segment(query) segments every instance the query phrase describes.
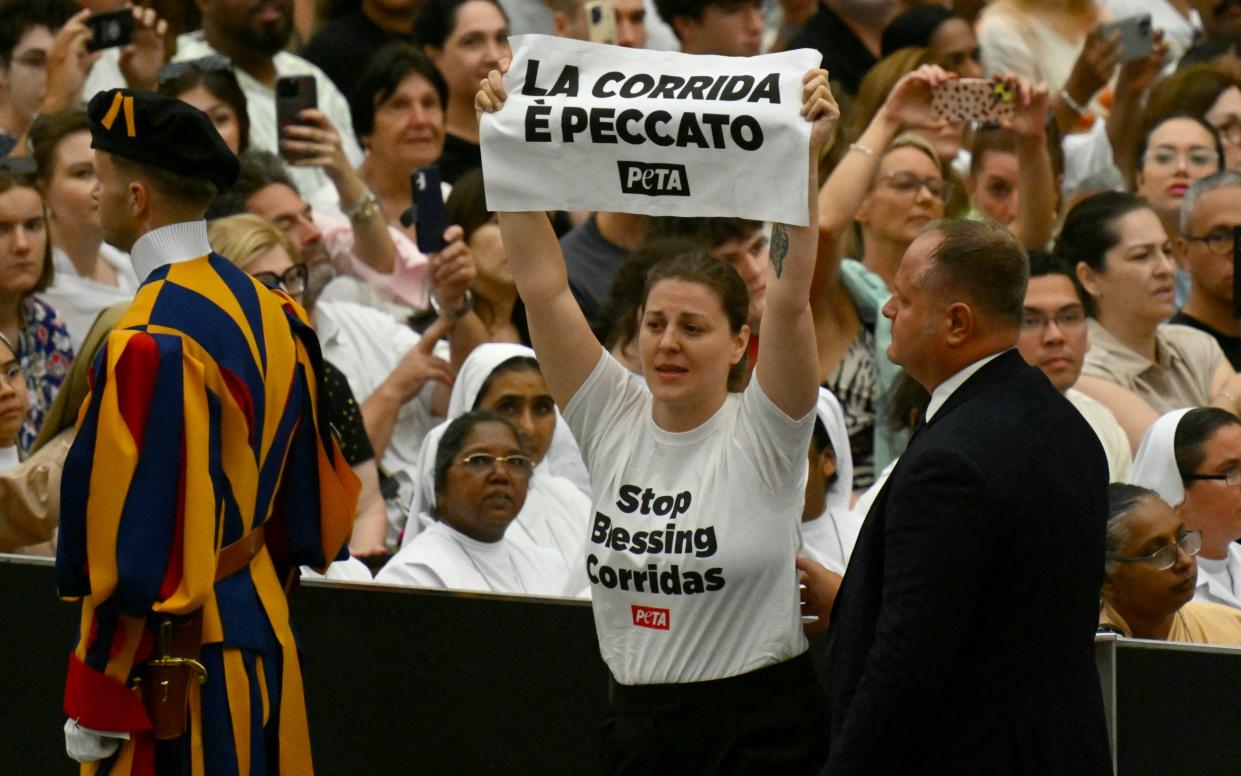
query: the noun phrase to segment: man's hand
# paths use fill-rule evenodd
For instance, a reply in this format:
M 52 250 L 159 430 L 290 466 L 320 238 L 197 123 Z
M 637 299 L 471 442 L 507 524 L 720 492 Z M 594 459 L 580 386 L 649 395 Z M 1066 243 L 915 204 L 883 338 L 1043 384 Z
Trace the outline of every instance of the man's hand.
M 464 240 L 464 233 L 462 227 L 453 225 L 444 232 L 443 238 L 446 244 L 444 249 L 427 257 L 431 279 L 432 292 L 442 308 L 447 311 L 459 310 L 462 305 L 465 293 L 472 285 L 476 277 L 476 267 L 470 250 Z
M 804 623 L 803 628 L 807 636 L 825 631 L 829 624 L 831 611 L 842 581 L 842 576 L 831 571 L 822 565 L 799 554 L 796 558 L 796 567 L 800 572 L 800 591 L 802 615 L 816 617 L 815 621 Z
M 84 22 L 92 13 L 84 9 L 71 17 L 57 33 L 48 52 L 46 67 L 47 79 L 47 89 L 38 109 L 39 114 L 53 113 L 77 105 L 81 100 L 81 91 L 91 67 L 100 56 L 99 52 L 87 52 L 86 47 L 92 36 L 92 32 Z
M 437 381 L 451 388 L 454 378 L 452 367 L 444 360 L 433 355 L 433 350 L 437 342 L 446 335 L 452 326 L 452 322 L 442 318 L 436 320 L 423 334 L 419 342 L 407 352 L 385 382 L 397 391 L 402 404 L 406 403 L 414 398 L 428 381 Z
M 1155 29 L 1152 35 L 1152 51 L 1145 56 L 1140 57 L 1122 65 L 1117 76 L 1117 94 L 1126 89 L 1135 94 L 1143 94 L 1151 87 L 1161 74 L 1165 64 L 1169 45 L 1165 42 L 1163 30 Z
M 82 728 L 76 720 L 68 719 L 64 726 L 66 752 L 71 759 L 83 764 L 91 763 L 110 757 L 119 748 L 121 741 L 128 738 L 128 734 L 107 735 L 100 731 L 94 731 L 87 728 Z
M 280 142 L 281 149 L 297 156 L 296 160 L 288 162 L 291 166 L 304 167 L 321 167 L 327 175 L 334 180 L 354 173 L 344 153 L 340 134 L 326 114 L 315 108 L 307 108 L 299 112 L 298 119 L 300 123 L 285 125 Z
M 167 31 L 167 23 L 158 17 L 153 9 L 134 6 L 132 9 L 134 21 L 132 42 L 121 49 L 119 60 L 119 68 L 129 87 L 138 90 L 155 91 L 158 86 L 158 74 L 165 61 L 164 37 Z
M 1064 86 L 1064 90 L 1080 105 L 1085 106 L 1092 100 L 1096 93 L 1109 82 L 1123 53 L 1120 32 L 1114 31 L 1105 36 L 1103 26 L 1097 26 L 1089 34 Z

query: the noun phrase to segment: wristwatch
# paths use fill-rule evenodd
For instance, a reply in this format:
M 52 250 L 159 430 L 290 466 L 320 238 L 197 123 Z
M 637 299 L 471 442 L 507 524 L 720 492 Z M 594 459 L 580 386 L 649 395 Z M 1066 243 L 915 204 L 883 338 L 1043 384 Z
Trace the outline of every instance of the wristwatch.
M 369 222 L 379 210 L 379 204 L 375 195 L 368 187 L 364 187 L 362 194 L 356 203 L 349 207 L 342 206 L 342 212 L 355 224 L 361 224 Z
M 438 300 L 433 292 L 429 296 L 430 306 L 437 315 L 451 321 L 456 321 L 473 310 L 473 306 L 474 298 L 471 290 L 467 289 L 463 295 L 461 304 L 456 310 L 446 310 Z

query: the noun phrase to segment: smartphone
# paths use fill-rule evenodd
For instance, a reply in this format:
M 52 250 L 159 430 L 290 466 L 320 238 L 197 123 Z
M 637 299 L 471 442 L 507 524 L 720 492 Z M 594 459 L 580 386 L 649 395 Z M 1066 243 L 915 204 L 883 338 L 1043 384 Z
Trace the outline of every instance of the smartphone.
M 133 41 L 133 11 L 129 7 L 124 9 L 112 12 L 93 14 L 85 20 L 85 24 L 92 31 L 92 36 L 87 45 L 87 51 L 96 51 L 108 48 L 127 45 Z
M 1114 32 L 1119 32 L 1122 49 L 1121 62 L 1126 63 L 1147 55 L 1153 50 L 1152 24 L 1150 14 L 1142 14 L 1107 23 L 1103 26 L 1102 31 L 1105 37 Z
M 615 45 L 617 40 L 615 8 L 606 0 L 593 0 L 585 4 L 584 9 L 586 14 L 588 29 L 588 41 Z
M 283 76 L 278 78 L 276 84 L 276 106 L 278 138 L 283 138 L 283 129 L 289 125 L 302 123 L 297 116 L 304 109 L 317 107 L 317 88 L 314 76 Z M 302 155 L 280 148 L 280 156 L 289 161 L 297 161 Z
M 437 164 L 433 164 L 414 171 L 410 178 L 412 194 L 412 222 L 416 227 L 416 242 L 420 251 L 427 255 L 441 251 L 445 246 L 443 235 L 447 227 L 440 176 Z
M 935 115 L 953 123 L 978 122 L 996 122 L 1014 117 L 1016 109 L 1016 94 L 1008 84 L 985 79 L 962 78 L 941 83 L 933 90 L 931 108 Z

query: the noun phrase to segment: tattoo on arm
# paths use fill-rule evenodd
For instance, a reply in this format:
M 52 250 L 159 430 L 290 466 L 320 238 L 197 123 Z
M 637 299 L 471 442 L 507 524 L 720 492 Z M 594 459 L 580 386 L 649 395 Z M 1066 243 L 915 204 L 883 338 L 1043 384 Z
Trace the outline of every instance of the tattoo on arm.
M 777 278 L 781 278 L 784 262 L 788 252 L 789 241 L 785 226 L 778 223 L 773 226 L 770 241 L 769 257 Z

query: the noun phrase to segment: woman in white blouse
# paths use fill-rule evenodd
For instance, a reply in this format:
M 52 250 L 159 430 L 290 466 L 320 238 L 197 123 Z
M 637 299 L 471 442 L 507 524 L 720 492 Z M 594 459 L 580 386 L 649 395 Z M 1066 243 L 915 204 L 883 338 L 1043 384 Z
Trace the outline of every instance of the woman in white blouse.
M 139 284 L 127 254 L 105 243 L 94 191 L 97 183 L 85 109 L 74 108 L 39 118 L 31 129 L 30 140 L 38 170 L 38 184 L 48 210 L 48 221 L 55 272 L 53 284 L 41 294 L 55 308 L 67 325 L 75 352 L 79 348 L 98 314 L 115 303 L 131 300 Z

